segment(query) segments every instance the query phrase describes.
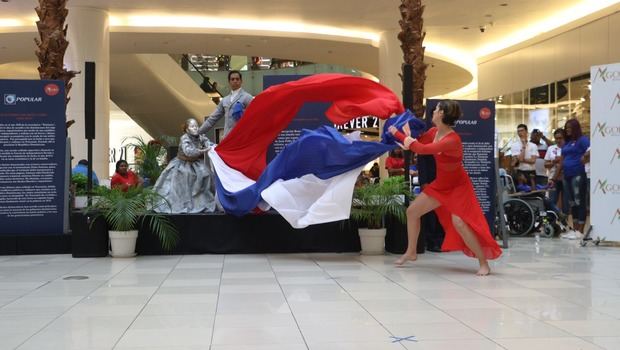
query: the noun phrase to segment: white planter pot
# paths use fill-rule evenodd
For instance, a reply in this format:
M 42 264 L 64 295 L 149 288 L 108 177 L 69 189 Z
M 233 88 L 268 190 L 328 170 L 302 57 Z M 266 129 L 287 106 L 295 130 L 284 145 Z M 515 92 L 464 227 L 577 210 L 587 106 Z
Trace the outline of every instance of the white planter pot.
M 360 238 L 361 247 L 362 249 L 361 254 L 368 255 L 379 255 L 384 254 L 385 248 L 385 243 L 386 229 L 375 229 L 359 228 L 358 231 Z
M 132 257 L 136 255 L 135 250 L 136 242 L 138 235 L 138 230 L 126 231 L 114 231 L 110 230 L 109 233 L 111 248 L 110 255 L 113 257 Z
M 83 196 L 79 195 L 80 196 L 75 196 L 75 208 L 85 208 L 87 205 L 88 196 Z

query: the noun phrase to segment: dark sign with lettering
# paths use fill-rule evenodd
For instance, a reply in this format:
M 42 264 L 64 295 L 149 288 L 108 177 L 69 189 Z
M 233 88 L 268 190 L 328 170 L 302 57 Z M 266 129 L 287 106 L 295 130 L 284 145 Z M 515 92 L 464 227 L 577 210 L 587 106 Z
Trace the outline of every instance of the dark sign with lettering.
M 479 202 L 484 213 L 490 228 L 493 231 L 495 217 L 496 187 L 494 152 L 495 144 L 495 104 L 491 101 L 458 100 L 464 115 L 456 123 L 455 130 L 461 138 L 463 145 L 463 164 L 471 179 Z M 428 99 L 427 104 L 426 116 L 430 118 L 439 100 L 432 100 Z
M 7 235 L 52 234 L 63 234 L 64 203 L 66 199 L 65 186 L 65 154 L 66 140 L 64 83 L 57 81 L 35 80 L 0 80 L 0 96 L 3 100 L 0 104 L 0 234 Z
M 313 130 L 323 125 L 331 125 L 331 123 L 325 114 L 331 103 L 315 102 L 309 103 L 305 103 L 294 118 L 284 130 L 277 136 L 267 153 L 267 162 L 271 161 L 277 154 L 281 152 L 284 147 L 296 140 L 300 136 L 302 129 L 308 129 Z M 279 75 L 275 76 L 263 76 L 263 88 L 264 90 L 272 86 L 292 81 L 298 80 L 308 75 Z

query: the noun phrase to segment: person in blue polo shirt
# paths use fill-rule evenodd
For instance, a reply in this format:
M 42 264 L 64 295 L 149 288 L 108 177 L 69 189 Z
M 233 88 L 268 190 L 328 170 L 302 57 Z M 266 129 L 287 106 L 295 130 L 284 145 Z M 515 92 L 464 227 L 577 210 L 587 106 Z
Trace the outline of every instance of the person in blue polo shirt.
M 83 174 L 86 178 L 88 175 L 88 161 L 85 159 L 81 159 L 78 163 L 72 170 L 72 175 L 79 174 Z M 94 187 L 99 186 L 99 180 L 96 174 L 93 169 L 92 174 L 92 179 L 93 185 Z

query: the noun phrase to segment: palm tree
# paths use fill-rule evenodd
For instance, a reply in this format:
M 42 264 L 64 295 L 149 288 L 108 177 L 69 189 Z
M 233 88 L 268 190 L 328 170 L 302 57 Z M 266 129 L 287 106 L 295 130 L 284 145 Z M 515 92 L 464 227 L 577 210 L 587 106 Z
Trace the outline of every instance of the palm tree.
M 64 23 L 68 13 L 66 6 L 67 0 L 39 0 L 39 6 L 35 9 L 40 20 L 36 22 L 39 33 L 39 39 L 35 38 L 34 40 L 37 46 L 36 54 L 39 60 L 40 65 L 38 68 L 39 74 L 41 79 L 56 80 L 60 80 L 64 82 L 65 86 L 65 94 L 66 104 L 70 99 L 68 96 L 72 85 L 69 81 L 80 72 L 66 70 L 64 67 L 64 55 L 69 44 L 66 39 L 67 27 Z
M 424 116 L 424 85 L 426 78 L 426 72 L 427 64 L 424 63 L 424 57 L 425 49 L 423 42 L 426 34 L 423 30 L 423 17 L 424 7 L 421 0 L 401 0 L 401 4 L 399 7 L 402 19 L 399 22 L 402 31 L 398 35 L 404 55 L 404 61 L 406 65 L 411 65 L 413 69 L 412 82 L 412 91 L 405 91 L 404 94 L 413 94 L 412 105 L 404 107 L 410 108 L 418 117 Z M 402 78 L 405 79 L 404 73 Z

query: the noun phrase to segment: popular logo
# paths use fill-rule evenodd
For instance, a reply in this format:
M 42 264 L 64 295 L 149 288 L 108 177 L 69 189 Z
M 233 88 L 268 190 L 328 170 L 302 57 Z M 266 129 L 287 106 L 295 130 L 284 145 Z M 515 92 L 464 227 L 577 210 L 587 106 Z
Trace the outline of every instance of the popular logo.
M 615 97 L 613 101 L 611 107 L 610 105 L 610 110 L 612 110 L 619 105 L 620 105 L 620 91 Z
M 479 112 L 479 115 L 481 119 L 485 120 L 490 118 L 491 116 L 491 110 L 488 108 L 487 107 L 483 107 Z
M 620 209 L 617 209 L 613 216 L 611 221 L 610 224 L 614 224 L 616 221 L 620 222 Z
M 620 184 L 613 184 L 609 183 L 607 179 L 603 180 L 598 180 L 593 191 L 593 195 L 594 194 L 600 191 L 604 194 L 620 194 Z
M 597 122 L 593 132 L 593 137 L 600 134 L 600 136 L 604 137 L 611 136 L 620 136 L 620 125 L 612 126 L 607 126 L 607 122 L 601 123 L 602 122 Z
M 620 148 L 616 148 L 610 161 L 610 164 L 613 164 L 616 160 L 620 161 Z
M 603 82 L 607 82 L 609 80 L 620 80 L 620 71 L 608 71 L 608 67 L 607 66 L 603 68 L 598 68 L 597 72 L 592 82 L 596 82 L 600 78 Z
M 4 94 L 4 105 L 16 105 L 17 101 L 17 96 L 14 94 Z
M 57 84 L 51 83 L 44 86 L 44 92 L 49 96 L 54 96 L 58 94 L 60 90 L 59 86 Z

